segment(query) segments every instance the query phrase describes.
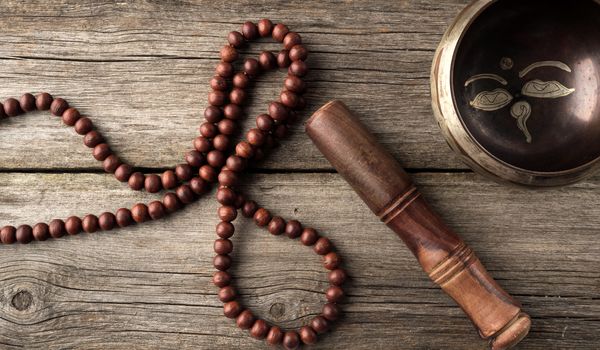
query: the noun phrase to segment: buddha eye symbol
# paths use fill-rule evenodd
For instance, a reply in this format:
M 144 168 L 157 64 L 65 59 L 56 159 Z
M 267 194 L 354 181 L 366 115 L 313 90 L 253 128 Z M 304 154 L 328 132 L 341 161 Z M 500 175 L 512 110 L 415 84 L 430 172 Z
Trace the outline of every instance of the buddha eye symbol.
M 520 95 L 532 98 L 554 99 L 568 96 L 575 92 L 575 89 L 566 87 L 558 81 L 543 81 L 538 79 L 534 79 L 524 83 L 520 92 Z M 476 109 L 489 112 L 499 110 L 511 104 L 515 98 L 506 88 L 499 88 L 491 91 L 483 91 L 478 93 L 472 101 L 470 101 L 470 106 Z M 517 120 L 517 126 L 523 133 L 528 144 L 532 142 L 532 137 L 527 127 L 527 122 L 532 112 L 530 103 L 525 100 L 520 100 L 512 105 L 510 111 L 511 116 Z M 519 72 L 519 78 L 523 79 L 527 74 L 536 69 L 544 67 L 554 67 L 570 73 L 572 72 L 571 68 L 567 65 L 558 61 L 540 61 L 532 64 Z M 506 87 L 509 83 L 501 76 L 494 74 L 479 74 L 468 79 L 465 83 L 465 88 L 479 80 L 494 80 Z M 500 66 L 505 70 L 511 69 L 513 65 L 511 58 L 502 58 Z

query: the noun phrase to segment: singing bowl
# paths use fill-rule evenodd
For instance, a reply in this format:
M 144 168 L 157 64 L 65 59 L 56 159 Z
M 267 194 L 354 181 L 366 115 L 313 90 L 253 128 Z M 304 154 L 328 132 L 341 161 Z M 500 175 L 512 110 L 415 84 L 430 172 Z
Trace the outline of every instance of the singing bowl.
M 458 16 L 445 34 L 437 50 L 433 64 L 431 78 L 432 97 L 434 114 L 450 146 L 473 170 L 501 181 L 530 186 L 558 186 L 576 182 L 594 173 L 600 165 L 600 0 L 476 0 L 467 6 Z

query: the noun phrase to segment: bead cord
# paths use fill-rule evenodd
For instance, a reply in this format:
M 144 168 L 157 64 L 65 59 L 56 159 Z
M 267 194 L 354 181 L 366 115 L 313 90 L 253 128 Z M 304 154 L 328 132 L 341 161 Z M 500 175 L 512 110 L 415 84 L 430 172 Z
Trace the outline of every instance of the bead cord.
M 227 38 L 228 43 L 220 51 L 220 61 L 210 82 L 211 90 L 208 96 L 209 105 L 204 112 L 205 122 L 199 126 L 200 135 L 193 142 L 194 149 L 185 153 L 184 162 L 160 174 L 145 174 L 135 171 L 134 167 L 122 161 L 112 150 L 103 135 L 97 130 L 89 117 L 83 116 L 64 99 L 54 97 L 45 91 L 36 96 L 26 92 L 19 100 L 11 98 L 0 104 L 0 119 L 15 117 L 30 111 L 49 111 L 82 136 L 84 144 L 91 149 L 93 157 L 101 162 L 105 171 L 113 174 L 118 181 L 125 183 L 133 190 L 153 193 L 166 192 L 161 201 L 135 204 L 131 209 L 121 208 L 113 212 L 105 212 L 97 216 L 89 214 L 81 218 L 76 216 L 33 225 L 5 226 L 0 230 L 0 242 L 4 244 L 28 243 L 77 234 L 111 230 L 162 218 L 188 205 L 207 193 L 214 183 L 219 183 L 216 198 L 221 205 L 217 213 L 220 220 L 216 227 L 217 238 L 214 243 L 215 256 L 212 262 L 217 271 L 213 276 L 213 284 L 219 288 L 218 297 L 224 304 L 223 312 L 226 317 L 234 318 L 239 328 L 248 330 L 253 338 L 265 340 L 270 345 L 282 345 L 287 349 L 294 349 L 303 344 L 311 345 L 316 343 L 318 334 L 325 333 L 340 314 L 338 303 L 344 296 L 342 286 L 347 278 L 346 272 L 340 267 L 341 260 L 329 239 L 320 235 L 315 229 L 303 227 L 297 220 L 288 220 L 275 216 L 252 200 L 247 199 L 237 186 L 249 162 L 259 160 L 284 137 L 306 103 L 302 95 L 306 87 L 303 78 L 309 70 L 305 62 L 309 54 L 299 34 L 291 31 L 283 24 L 276 24 L 265 18 L 256 24 L 249 21 L 244 23 L 240 31 L 231 31 Z M 232 284 L 233 278 L 227 271 L 232 265 L 233 244 L 230 239 L 236 230 L 232 222 L 238 217 L 238 211 L 274 235 L 285 235 L 291 239 L 299 239 L 302 245 L 312 247 L 315 253 L 322 256 L 324 266 L 329 272 L 328 277 L 330 285 L 325 294 L 328 303 L 323 306 L 322 313 L 297 330 L 284 330 L 256 317 L 237 300 L 237 293 Z M 268 113 L 257 115 L 255 128 L 249 129 L 244 138 L 233 147 L 231 140 L 236 133 L 244 113 L 242 109 L 247 96 L 246 90 L 254 79 L 264 71 L 277 68 L 287 69 L 288 73 L 279 100 L 269 103 Z M 283 50 L 276 54 L 264 50 L 257 58 L 245 58 L 241 72 L 236 72 L 233 63 L 239 59 L 238 49 L 247 43 L 261 37 L 270 37 L 283 44 Z

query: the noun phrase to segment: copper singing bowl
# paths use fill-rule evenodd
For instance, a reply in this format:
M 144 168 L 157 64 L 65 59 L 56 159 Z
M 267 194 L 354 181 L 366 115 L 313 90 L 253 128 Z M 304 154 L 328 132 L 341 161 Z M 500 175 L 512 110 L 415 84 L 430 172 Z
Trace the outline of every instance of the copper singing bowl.
M 456 19 L 443 38 L 436 54 L 432 70 L 432 93 L 434 113 L 443 132 L 451 147 L 475 170 L 499 180 L 531 186 L 554 186 L 572 183 L 594 173 L 600 164 L 600 0 L 478 0 L 471 3 Z

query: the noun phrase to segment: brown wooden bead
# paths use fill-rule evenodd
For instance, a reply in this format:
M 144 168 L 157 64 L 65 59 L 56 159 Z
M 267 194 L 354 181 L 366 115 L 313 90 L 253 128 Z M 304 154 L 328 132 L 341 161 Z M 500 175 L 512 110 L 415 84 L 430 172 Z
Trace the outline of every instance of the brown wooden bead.
M 289 68 L 288 73 L 295 76 L 300 77 L 302 77 L 306 75 L 308 71 L 308 67 L 305 62 L 301 61 L 293 61 L 289 66 Z
M 115 215 L 109 212 L 104 212 L 106 213 L 102 213 L 99 217 L 99 224 L 100 228 L 104 231 L 109 231 L 115 228 L 116 224 L 116 219 Z
M 268 108 L 269 112 L 269 114 L 274 120 L 279 121 L 284 121 L 287 119 L 288 115 L 288 111 L 286 107 L 282 104 L 279 102 L 271 102 Z
M 328 278 L 331 284 L 338 286 L 339 286 L 343 285 L 347 278 L 347 276 L 346 272 L 342 269 L 337 268 L 339 269 L 335 269 L 328 274 Z
M 128 184 L 131 189 L 134 190 L 138 191 L 144 188 L 145 179 L 145 175 L 140 172 L 135 172 L 129 177 Z
M 266 136 L 260 129 L 255 128 L 251 129 L 250 129 L 246 135 L 246 138 L 251 145 L 256 146 L 261 146 L 264 142 L 266 138 Z
M 283 338 L 283 333 L 280 327 L 276 326 L 272 326 L 268 333 L 266 340 L 268 344 L 273 345 L 278 345 L 282 342 Z
M 217 125 L 219 132 L 220 132 L 225 135 L 231 135 L 235 133 L 237 129 L 235 122 L 229 119 L 222 119 Z
M 30 112 L 36 110 L 36 101 L 35 97 L 31 94 L 27 93 L 22 95 L 19 101 L 20 106 L 21 110 L 25 111 L 26 112 Z
M 235 103 L 231 103 L 226 105 L 223 108 L 223 113 L 225 117 L 229 119 L 236 120 L 240 119 L 243 115 L 243 111 L 241 107 Z
M 176 194 L 171 192 L 165 194 L 162 201 L 165 208 L 168 213 L 172 213 L 176 211 L 181 208 L 181 204 Z
M 245 90 L 237 88 L 235 88 L 230 92 L 229 99 L 232 104 L 242 105 L 246 102 L 247 94 Z M 234 118 L 228 118 L 231 119 L 236 119 Z
M 223 116 L 220 108 L 219 108 L 215 106 L 209 106 L 205 109 L 204 114 L 204 116 L 207 122 L 211 123 L 215 123 L 221 120 Z M 206 152 L 201 150 L 196 147 L 195 147 L 198 151 L 202 152 Z M 221 78 L 219 79 L 221 79 L 225 79 Z
M 268 225 L 268 230 L 271 234 L 275 235 L 279 235 L 281 234 L 285 231 L 286 227 L 286 223 L 284 219 L 278 216 L 274 216 L 270 221 Z
M 101 134 L 97 131 L 93 130 L 89 132 L 84 136 L 84 143 L 87 147 L 92 148 L 96 147 L 96 146 L 104 141 L 104 139 Z
M 69 105 L 64 99 L 60 98 L 55 98 L 51 104 L 50 109 L 51 113 L 55 116 L 60 117 L 69 107 Z
M 245 141 L 240 141 L 236 146 L 236 155 L 242 158 L 249 159 L 254 155 L 254 151 L 253 147 L 249 143 Z
M 22 244 L 27 244 L 33 241 L 33 231 L 31 226 L 27 225 L 21 225 L 16 229 L 15 236 L 17 241 Z
M 282 91 L 280 95 L 280 100 L 283 105 L 289 108 L 294 108 L 298 105 L 299 97 L 298 95 L 290 91 Z
M 217 126 L 212 123 L 206 122 L 202 124 L 201 124 L 199 128 L 201 135 L 208 139 L 213 137 L 217 135 L 218 131 Z
M 131 212 L 133 220 L 137 223 L 142 223 L 147 221 L 151 219 L 149 213 L 148 207 L 144 204 L 142 203 L 138 203 L 132 207 Z
M 231 31 L 228 35 L 227 39 L 230 45 L 236 48 L 243 46 L 245 42 L 245 38 L 244 37 L 240 32 L 236 31 Z
M 234 187 L 238 185 L 239 184 L 239 180 L 238 175 L 234 172 L 230 170 L 226 169 L 224 169 L 219 173 L 218 178 L 219 184 L 222 186 Z
M 233 246 L 232 242 L 228 239 L 216 239 L 214 243 L 214 251 L 218 254 L 228 254 L 232 252 L 233 250 Z
M 39 223 L 33 226 L 33 236 L 36 241 L 46 241 L 49 237 L 49 228 L 47 224 L 43 223 Z
M 224 304 L 224 315 L 228 318 L 235 318 L 241 313 L 242 309 L 241 305 L 236 301 L 231 301 L 229 302 Z
M 49 110 L 53 101 L 53 96 L 47 93 L 41 93 L 36 96 L 36 108 L 41 111 L 44 110 Z
M 228 302 L 234 300 L 237 296 L 237 294 L 235 290 L 232 286 L 226 286 L 222 288 L 221 288 L 218 293 L 219 300 L 223 302 Z
M 8 118 L 8 117 L 5 112 L 4 107 L 2 103 L 0 103 L 0 120 Z
M 248 87 L 250 83 L 250 80 L 248 76 L 241 72 L 234 74 L 233 81 L 233 86 L 240 89 L 244 89 Z
M 216 171 L 212 166 L 208 165 L 203 165 L 199 170 L 199 176 L 204 180 L 211 183 L 216 181 L 218 175 L 217 175 Z
M 176 193 L 177 196 L 180 202 L 184 204 L 189 204 L 193 202 L 195 198 L 194 194 L 190 186 L 186 185 L 182 185 L 177 188 Z
M 289 50 L 293 48 L 293 47 L 297 45 L 302 44 L 302 40 L 299 34 L 295 32 L 288 32 L 284 38 L 283 42 L 284 46 L 285 49 Z
M 0 231 L 0 239 L 3 244 L 12 244 L 16 242 L 16 228 L 12 226 L 4 226 Z
M 254 201 L 247 201 L 243 204 L 242 208 L 242 212 L 243 216 L 249 218 L 254 217 L 255 213 L 259 209 L 258 204 Z
M 119 227 L 123 228 L 134 224 L 135 222 L 132 215 L 131 210 L 130 210 L 126 208 L 121 208 L 116 211 L 115 216 L 116 222 Z
M 304 45 L 296 45 L 291 48 L 289 52 L 289 56 L 292 61 L 305 61 L 308 56 L 308 51 L 305 47 Z
M 220 56 L 222 61 L 225 62 L 229 62 L 227 63 L 233 62 L 238 59 L 239 55 L 237 51 L 234 47 L 228 45 L 224 46 L 223 46 L 220 52 Z
M 228 78 L 232 76 L 234 71 L 234 68 L 232 64 L 227 62 L 220 62 L 217 66 L 215 71 L 217 75 L 222 76 L 220 77 Z
M 250 310 L 244 310 L 238 316 L 236 320 L 236 323 L 239 328 L 245 330 L 250 329 L 253 325 L 255 321 L 255 317 L 254 316 Z
M 261 37 L 267 37 L 271 36 L 273 29 L 274 25 L 271 20 L 267 19 L 262 19 L 258 22 L 257 29 L 258 27 L 258 32 Z
M 191 189 L 195 194 L 199 196 L 204 194 L 208 191 L 210 187 L 207 182 L 202 179 L 198 177 L 195 177 L 190 180 L 189 185 Z
M 214 273 L 213 278 L 212 280 L 214 285 L 221 288 L 226 286 L 230 284 L 231 280 L 231 275 L 228 273 L 224 271 L 216 271 L 218 272 Z
M 220 76 L 216 75 L 210 81 L 210 85 L 213 90 L 217 90 L 222 91 L 226 90 L 228 86 L 227 81 L 227 80 Z
M 177 179 L 181 182 L 188 181 L 193 177 L 194 173 L 192 167 L 191 167 L 187 164 L 180 164 L 175 167 L 175 172 Z
M 289 221 L 288 221 L 285 227 L 285 234 L 290 238 L 294 239 L 298 237 L 302 234 L 302 226 L 299 221 L 295 220 L 291 220 Z
M 330 286 L 326 291 L 326 299 L 331 303 L 336 303 L 340 301 L 343 298 L 344 294 L 343 290 L 338 286 Z
M 49 233 L 52 238 L 58 238 L 62 237 L 66 234 L 64 221 L 59 219 L 55 219 L 49 222 Z
M 282 24 L 278 24 L 273 28 L 272 35 L 273 39 L 279 42 L 283 42 L 285 37 L 289 32 L 289 28 L 286 25 Z
M 227 239 L 233 236 L 235 229 L 234 225 L 229 222 L 223 221 L 222 221 L 217 224 L 216 229 L 216 233 L 220 238 Z
M 239 173 L 243 171 L 246 167 L 247 163 L 247 160 L 238 156 L 234 155 L 232 155 L 227 158 L 226 163 L 226 167 L 230 170 Z
M 242 27 L 242 31 L 241 31 L 244 37 L 248 40 L 253 40 L 257 38 L 259 33 L 258 34 L 258 29 L 256 25 L 252 22 L 248 21 L 244 23 Z
M 319 334 L 322 334 L 326 332 L 329 328 L 329 323 L 324 317 L 320 316 L 316 316 L 310 321 L 310 325 L 313 330 Z
M 185 156 L 185 159 L 188 164 L 193 167 L 199 167 L 203 165 L 205 160 L 203 155 L 199 152 L 194 150 L 195 151 L 188 151 Z
M 306 86 L 304 81 L 300 78 L 294 75 L 288 75 L 285 80 L 284 83 L 285 88 L 290 91 L 297 93 L 301 93 L 305 90 Z
M 328 238 L 324 237 L 320 237 L 315 244 L 314 249 L 315 252 L 319 255 L 325 255 L 331 252 L 333 246 L 331 242 Z
M 311 246 L 316 243 L 316 242 L 319 238 L 317 231 L 311 228 L 304 228 L 302 232 L 300 239 L 301 243 L 306 246 Z
M 222 271 L 224 271 L 230 268 L 232 262 L 230 257 L 227 255 L 216 255 L 213 260 L 213 264 L 216 269 Z
M 69 108 L 63 112 L 62 116 L 62 120 L 64 124 L 70 126 L 74 126 L 81 116 L 79 112 L 76 108 Z
M 269 326 L 264 320 L 259 319 L 254 322 L 254 324 L 250 330 L 250 334 L 253 338 L 258 339 L 264 339 L 269 331 L 270 327 Z
M 284 334 L 282 343 L 285 349 L 289 350 L 293 350 L 297 349 L 300 345 L 300 339 L 298 333 L 294 331 L 289 331 Z
M 110 149 L 109 145 L 105 143 L 101 143 L 95 147 L 94 148 L 92 153 L 94 158 L 99 161 L 104 161 L 108 156 L 112 154 L 112 150 Z
M 4 103 L 4 110 L 6 115 L 10 117 L 15 117 L 23 113 L 21 109 L 19 101 L 13 98 L 8 98 Z
M 274 121 L 272 117 L 267 114 L 262 114 L 256 117 L 256 126 L 261 130 L 267 132 L 271 131 L 274 125 Z
M 289 56 L 289 51 L 287 50 L 281 50 L 277 55 L 277 63 L 279 68 L 287 68 L 291 65 L 291 60 Z
M 77 134 L 81 135 L 85 135 L 89 132 L 93 130 L 93 124 L 92 122 L 89 118 L 85 117 L 81 117 L 75 124 L 74 128 Z
M 148 204 L 148 213 L 151 219 L 154 220 L 158 220 L 162 218 L 166 215 L 166 211 L 164 205 L 159 201 L 154 201 Z
M 150 174 L 152 175 L 147 175 L 145 179 L 144 186 L 145 190 L 149 193 L 156 193 L 162 190 L 162 182 L 159 176 L 155 174 Z
M 213 140 L 213 145 L 214 149 L 215 149 L 222 152 L 226 151 L 229 147 L 230 143 L 230 140 L 228 136 L 223 134 L 218 134 Z M 215 166 L 210 163 L 208 163 L 212 166 Z
M 216 150 L 212 150 L 214 151 L 210 151 L 207 155 L 207 163 L 212 167 L 216 169 L 216 168 L 220 168 L 224 165 L 226 160 L 224 155 L 222 151 Z
M 338 254 L 334 252 L 330 252 L 323 257 L 323 263 L 325 268 L 329 270 L 334 270 L 338 268 L 341 262 L 341 260 Z
M 167 170 L 161 175 L 161 179 L 162 187 L 166 189 L 172 189 L 176 187 L 177 185 L 177 178 L 173 170 Z
M 255 213 L 254 216 L 254 220 L 257 225 L 263 227 L 267 225 L 271 220 L 271 215 L 268 210 L 267 210 L 263 208 L 259 208 Z
M 324 318 L 330 321 L 334 321 L 338 319 L 340 314 L 340 312 L 339 308 L 336 304 L 328 303 L 324 305 L 322 310 L 322 314 Z
M 217 190 L 216 197 L 218 202 L 223 205 L 232 205 L 236 202 L 237 197 L 236 193 L 230 188 L 226 187 L 221 187 Z
M 232 206 L 222 206 L 218 208 L 218 215 L 221 220 L 227 222 L 231 222 L 235 220 L 237 216 L 237 210 Z
M 260 65 L 258 61 L 256 59 L 252 58 L 248 58 L 244 60 L 243 69 L 244 71 L 248 76 L 253 77 L 257 76 L 260 72 Z
M 115 178 L 120 182 L 128 182 L 128 181 L 131 176 L 133 172 L 133 168 L 130 165 L 126 164 L 122 164 L 116 169 L 115 174 Z
M 317 340 L 317 336 L 316 332 L 310 327 L 308 326 L 304 326 L 300 328 L 299 333 L 300 338 L 302 342 L 303 343 L 307 345 L 312 345 L 316 344 Z
M 99 218 L 94 215 L 89 214 L 84 217 L 82 221 L 82 228 L 84 232 L 88 233 L 88 234 L 97 232 L 99 227 Z
M 65 222 L 65 231 L 70 235 L 76 235 L 82 232 L 82 222 L 80 218 L 76 216 L 70 216 Z
M 269 51 L 263 51 L 259 56 L 258 63 L 259 61 L 260 68 L 264 71 L 266 71 L 274 68 L 277 67 L 277 59 L 274 54 Z
M 118 157 L 116 155 L 112 154 L 107 157 L 103 162 L 103 167 L 106 173 L 114 173 L 116 170 L 122 163 Z

